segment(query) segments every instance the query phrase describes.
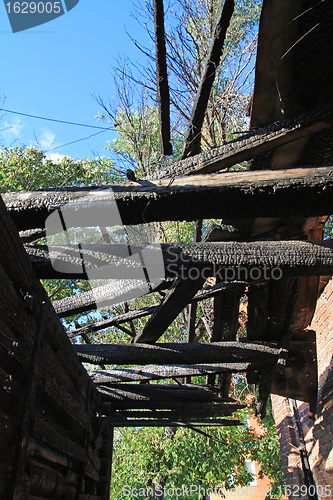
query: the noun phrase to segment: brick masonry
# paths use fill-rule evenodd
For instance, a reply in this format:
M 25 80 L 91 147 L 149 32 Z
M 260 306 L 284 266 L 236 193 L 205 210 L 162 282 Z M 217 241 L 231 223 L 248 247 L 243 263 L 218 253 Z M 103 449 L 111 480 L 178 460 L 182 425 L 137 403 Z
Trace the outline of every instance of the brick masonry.
M 309 405 L 303 402 L 296 402 L 302 430 L 311 468 L 317 488 L 319 500 L 333 499 L 333 365 L 332 361 L 333 343 L 333 279 L 331 279 L 318 299 L 316 310 L 310 328 L 316 332 L 316 338 L 318 369 L 318 390 L 317 409 L 315 421 L 309 419 Z M 310 496 L 301 494 L 305 486 L 299 449 L 302 444 L 296 423 L 292 402 L 280 396 L 272 395 L 273 411 L 280 442 L 281 455 L 286 479 L 288 496 L 290 500 L 308 500 Z

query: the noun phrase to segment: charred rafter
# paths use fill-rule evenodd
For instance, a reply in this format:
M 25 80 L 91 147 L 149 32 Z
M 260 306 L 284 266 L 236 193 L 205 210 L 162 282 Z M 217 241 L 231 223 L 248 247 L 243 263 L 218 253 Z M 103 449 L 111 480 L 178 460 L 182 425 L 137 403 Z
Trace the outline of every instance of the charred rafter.
M 206 176 L 194 176 L 175 179 L 171 186 L 167 180 L 160 180 L 150 183 L 143 181 L 139 184 L 135 183 L 98 188 L 68 188 L 64 190 L 9 193 L 2 196 L 18 229 L 28 229 L 34 226 L 44 227 L 51 211 L 60 209 L 64 205 L 75 210 L 80 206 L 80 217 L 77 223 L 83 224 L 89 221 L 99 224 L 109 203 L 115 198 L 120 215 L 124 224 L 139 224 L 146 222 L 173 220 L 197 220 L 203 218 L 215 218 L 242 219 L 250 217 L 278 217 L 299 215 L 304 216 L 328 214 L 332 213 L 333 186 L 332 167 L 307 167 L 276 171 L 259 171 L 231 172 Z M 71 220 L 67 220 L 68 228 L 75 223 Z

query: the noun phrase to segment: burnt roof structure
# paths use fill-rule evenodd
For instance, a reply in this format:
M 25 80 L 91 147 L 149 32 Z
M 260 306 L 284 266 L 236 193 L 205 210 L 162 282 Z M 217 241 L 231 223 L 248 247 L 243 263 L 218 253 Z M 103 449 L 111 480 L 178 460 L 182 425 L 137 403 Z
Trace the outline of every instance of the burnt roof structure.
M 147 180 L 105 187 L 67 188 L 27 193 L 6 193 L 0 201 L 0 246 L 1 374 L 3 386 L 0 413 L 1 457 L 0 498 L 49 498 L 108 499 L 112 452 L 112 433 L 114 426 L 181 426 L 240 425 L 231 414 L 241 407 L 228 396 L 232 373 L 247 372 L 248 380 L 259 385 L 258 413 L 264 414 L 270 392 L 308 402 L 315 413 L 317 379 L 314 334 L 309 328 L 322 280 L 333 274 L 333 241 L 323 239 L 324 224 L 333 211 L 332 155 L 333 111 L 332 11 L 328 1 L 306 0 L 264 0 L 261 14 L 254 91 L 249 132 L 238 139 L 207 152 L 200 152 L 201 115 L 214 78 L 210 68 L 216 67 L 234 2 L 221 1 L 220 16 L 195 104 L 184 149 L 184 159 Z M 47 216 L 65 205 L 88 211 L 93 207 L 103 210 L 109 201 L 111 187 L 124 224 L 139 224 L 154 221 L 222 218 L 221 226 L 202 237 L 200 222 L 196 223 L 195 243 L 161 245 L 166 270 L 171 252 L 175 273 L 163 276 L 157 290 L 166 290 L 160 302 L 67 332 L 59 319 L 96 308 L 96 297 L 91 291 L 51 303 L 38 279 L 43 278 L 88 278 L 89 271 L 125 256 L 127 248 L 109 243 L 80 247 L 79 256 L 69 244 L 53 249 L 31 243 L 45 233 Z M 161 131 L 165 150 L 170 148 L 168 128 L 168 99 L 162 31 L 157 26 L 164 20 L 160 10 L 156 20 Z M 211 296 L 214 301 L 214 322 L 209 343 L 200 342 L 195 327 L 195 304 Z M 188 343 L 156 343 L 183 309 L 191 303 Z M 88 334 L 110 326 L 119 327 L 129 338 L 129 344 L 92 344 Z M 237 338 L 239 303 L 246 290 L 248 298 L 247 339 Z M 99 305 L 128 291 L 128 279 L 102 287 Z M 223 271 L 240 267 L 248 271 L 247 278 L 224 282 Z M 130 365 L 126 367 L 87 372 L 81 362 L 99 365 Z M 218 172 L 222 170 L 244 160 L 249 161 L 247 172 Z M 187 269 L 198 270 L 197 279 L 181 276 L 180 265 L 186 262 Z M 149 317 L 142 331 L 133 330 L 132 319 Z M 205 267 L 217 281 L 205 287 L 206 277 L 199 273 Z M 207 375 L 207 385 L 194 385 L 191 376 Z M 183 377 L 183 384 L 146 383 Z M 280 269 L 279 279 L 268 279 L 266 270 Z M 56 263 L 70 263 L 70 272 L 63 273 Z M 86 344 L 70 344 L 76 336 L 82 336 Z M 162 1 L 155 0 L 155 8 L 162 8 Z

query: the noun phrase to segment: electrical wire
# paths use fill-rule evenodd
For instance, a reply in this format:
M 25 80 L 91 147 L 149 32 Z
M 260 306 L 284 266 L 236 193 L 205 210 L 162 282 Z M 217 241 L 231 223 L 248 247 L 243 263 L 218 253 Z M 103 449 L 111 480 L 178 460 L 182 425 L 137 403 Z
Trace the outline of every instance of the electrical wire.
M 102 131 L 110 130 L 110 126 L 109 128 L 91 125 L 61 120 L 44 117 L 39 116 L 10 110 L 4 108 L 0 108 L 0 111 L 13 114 L 27 117 L 32 118 L 48 121 L 65 124 L 84 127 L 97 129 L 104 130 Z
M 67 146 L 77 143 L 82 141 L 87 140 L 100 134 L 104 132 L 112 129 L 114 127 L 108 127 L 110 128 L 106 128 L 96 133 L 86 137 L 72 141 L 68 143 L 46 150 L 45 153 L 48 153 L 64 147 Z

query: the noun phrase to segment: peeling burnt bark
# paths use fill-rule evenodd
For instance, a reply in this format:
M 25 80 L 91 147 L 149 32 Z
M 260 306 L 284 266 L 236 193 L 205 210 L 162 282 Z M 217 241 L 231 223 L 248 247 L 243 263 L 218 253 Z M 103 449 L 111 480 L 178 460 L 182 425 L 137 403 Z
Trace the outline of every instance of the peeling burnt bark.
M 70 296 L 53 302 L 52 303 L 55 310 L 60 317 L 68 317 L 77 314 L 97 309 L 96 301 L 100 307 L 106 307 L 115 302 L 115 298 L 119 302 L 128 298 L 128 293 L 135 287 L 137 287 L 137 283 L 132 283 L 132 280 L 119 280 L 116 285 L 114 283 L 96 288 L 92 291 L 83 292 L 79 294 Z M 126 315 L 121 315 L 128 319 L 119 318 L 119 323 L 140 317 L 141 317 L 152 312 L 145 313 L 145 311 L 136 311 L 137 315 L 129 313 Z M 98 330 L 112 325 L 115 323 L 106 321 L 104 326 L 104 322 L 95 330 L 90 330 L 91 327 L 79 329 L 83 334 Z M 170 282 L 166 281 L 161 285 L 153 291 L 156 291 L 170 287 Z M 146 283 L 142 283 L 142 288 L 143 294 L 146 289 Z M 75 331 L 73 331 L 70 336 L 73 337 Z M 82 333 L 78 333 L 75 335 L 79 335 Z
M 253 281 L 257 279 L 279 279 L 294 276 L 312 276 L 329 275 L 333 273 L 333 239 L 323 241 L 276 241 L 201 243 L 186 243 L 178 245 L 166 244 L 161 245 L 164 262 L 164 275 L 161 279 L 176 279 L 180 276 L 182 279 L 207 278 L 216 274 L 223 282 L 238 281 Z M 125 257 L 128 253 L 128 247 L 119 245 L 81 245 L 85 252 L 85 260 L 74 258 L 66 253 L 66 247 L 52 248 L 52 257 L 57 260 L 59 265 L 63 262 L 70 262 L 73 271 L 69 273 L 62 273 L 54 269 L 50 260 L 47 247 L 43 246 L 31 247 L 26 247 L 37 274 L 41 278 L 67 278 L 72 279 L 85 277 L 82 270 L 82 264 L 89 273 L 89 277 L 93 278 L 95 269 L 97 274 L 103 268 L 105 279 L 114 279 L 113 275 L 107 276 L 106 269 L 102 267 L 114 261 L 114 252 L 120 259 L 121 252 Z M 115 286 L 113 286 L 115 293 L 119 296 Z
M 141 185 L 134 183 L 91 188 L 73 189 L 24 193 L 9 193 L 2 196 L 18 229 L 23 230 L 39 227 L 45 227 L 45 221 L 52 211 L 67 205 L 75 210 L 80 206 L 80 222 L 92 219 L 92 212 L 97 226 L 114 197 L 123 223 L 128 225 L 155 221 L 176 220 L 197 220 L 203 218 L 228 218 L 232 220 L 253 217 L 281 217 L 295 215 L 307 216 L 333 213 L 333 167 L 307 167 L 279 171 L 235 172 L 177 179 L 170 186 L 168 180 L 161 180 L 151 183 L 140 181 Z

